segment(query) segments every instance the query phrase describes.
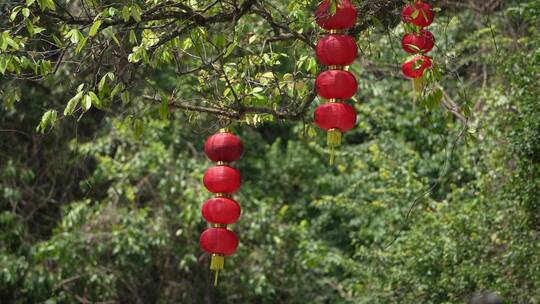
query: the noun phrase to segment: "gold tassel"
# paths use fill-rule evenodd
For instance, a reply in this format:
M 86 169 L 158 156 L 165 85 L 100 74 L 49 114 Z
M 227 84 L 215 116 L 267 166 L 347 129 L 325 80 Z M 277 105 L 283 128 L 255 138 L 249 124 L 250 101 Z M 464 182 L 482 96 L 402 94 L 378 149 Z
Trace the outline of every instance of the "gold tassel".
M 216 254 L 212 254 L 210 266 L 210 270 L 214 271 L 214 286 L 218 286 L 218 281 L 219 271 L 223 269 L 224 267 L 224 256 Z
M 330 148 L 330 158 L 329 162 L 331 166 L 334 164 L 335 156 L 335 148 L 339 147 L 341 145 L 342 139 L 342 134 L 340 130 L 338 129 L 329 129 L 327 133 L 327 144 Z
M 420 76 L 419 78 L 414 78 L 413 81 L 413 88 L 417 95 L 422 91 L 423 87 L 423 80 Z

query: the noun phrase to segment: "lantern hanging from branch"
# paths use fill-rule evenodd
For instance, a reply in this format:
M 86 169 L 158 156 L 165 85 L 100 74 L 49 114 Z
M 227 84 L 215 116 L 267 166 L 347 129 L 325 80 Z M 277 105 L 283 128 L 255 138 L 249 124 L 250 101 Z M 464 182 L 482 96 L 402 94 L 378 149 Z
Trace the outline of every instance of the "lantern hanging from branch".
M 402 20 L 407 23 L 415 25 L 422 28 L 431 25 L 434 19 L 434 14 L 432 10 L 430 5 L 421 1 L 414 0 L 414 4 L 409 4 L 404 7 L 402 11 Z
M 315 83 L 315 89 L 320 98 L 328 99 L 328 103 L 319 105 L 314 114 L 315 123 L 322 129 L 327 132 L 327 143 L 331 151 L 330 164 L 333 164 L 335 148 L 341 146 L 342 134 L 356 125 L 356 110 L 344 102 L 355 95 L 358 86 L 355 76 L 348 71 L 348 66 L 352 64 L 358 55 L 358 48 L 353 38 L 343 33 L 356 24 L 357 11 L 350 0 L 333 1 L 325 0 L 320 4 L 315 13 L 317 23 L 320 27 L 329 32 L 317 42 L 316 55 L 320 63 L 328 67 L 328 70 L 321 72 L 317 77 Z
M 421 92 L 425 84 L 423 78 L 425 71 L 434 67 L 431 57 L 425 56 L 425 54 L 431 51 L 435 45 L 435 39 L 432 33 L 424 28 L 432 23 L 434 19 L 434 14 L 430 5 L 420 0 L 414 0 L 414 2 L 406 5 L 402 11 L 402 19 L 405 24 L 405 28 L 406 32 L 401 42 L 403 49 L 410 54 L 414 54 L 414 56 L 402 64 L 402 71 L 405 77 L 413 79 L 413 87 L 416 92 Z
M 217 196 L 208 200 L 203 205 L 201 211 L 203 218 L 213 226 L 205 230 L 201 235 L 199 241 L 200 245 L 203 250 L 211 255 L 210 269 L 214 272 L 214 286 L 217 286 L 219 271 L 224 268 L 224 257 L 231 255 L 236 251 L 239 242 L 235 233 L 227 229 L 227 225 L 233 224 L 239 219 L 241 211 L 240 205 L 236 201 L 229 197 L 239 189 L 241 182 L 240 172 L 236 169 L 230 166 L 229 163 L 238 160 L 241 156 L 243 152 L 243 146 L 240 139 L 226 129 L 222 129 L 220 132 L 209 137 L 205 143 L 204 150 L 209 159 L 218 163 L 217 165 L 208 168 L 203 177 L 203 183 L 208 190 Z
M 402 40 L 402 47 L 407 53 L 414 54 L 425 54 L 432 50 L 435 44 L 435 40 L 433 34 L 429 31 L 420 28 L 419 33 L 414 32 L 409 34 L 405 34 Z

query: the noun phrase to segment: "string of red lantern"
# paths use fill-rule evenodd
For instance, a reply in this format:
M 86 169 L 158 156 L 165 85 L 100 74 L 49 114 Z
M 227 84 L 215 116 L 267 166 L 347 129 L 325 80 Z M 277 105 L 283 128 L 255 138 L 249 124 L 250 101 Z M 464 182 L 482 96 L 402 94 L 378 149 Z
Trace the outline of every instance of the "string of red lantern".
M 356 110 L 344 102 L 355 95 L 358 86 L 355 76 L 347 70 L 357 57 L 358 53 L 357 46 L 353 38 L 344 33 L 356 23 L 357 12 L 350 0 L 333 1 L 325 0 L 319 5 L 315 13 L 317 24 L 328 33 L 318 41 L 316 48 L 316 55 L 320 63 L 328 67 L 326 71 L 321 72 L 317 77 L 315 83 L 316 92 L 321 97 L 328 100 L 328 102 L 318 106 L 314 114 L 315 123 L 322 129 L 327 131 L 327 143 L 331 150 L 330 164 L 334 161 L 334 148 L 341 146 L 342 134 L 355 126 L 356 122 Z
M 202 249 L 211 255 L 210 269 L 215 272 L 214 281 L 214 286 L 217 286 L 218 275 L 220 270 L 224 269 L 224 257 L 231 255 L 236 251 L 239 242 L 235 233 L 227 229 L 227 225 L 233 224 L 239 219 L 241 211 L 240 205 L 234 200 L 229 197 L 239 189 L 241 182 L 240 172 L 228 164 L 239 159 L 243 152 L 243 146 L 240 139 L 226 129 L 222 129 L 220 132 L 213 135 L 206 140 L 204 150 L 209 159 L 217 163 L 216 166 L 209 167 L 203 176 L 203 182 L 207 190 L 215 194 L 217 196 L 206 201 L 202 207 L 202 215 L 212 226 L 204 231 L 201 235 L 199 242 Z
M 432 58 L 425 55 L 432 50 L 435 45 L 435 39 L 432 33 L 424 29 L 434 21 L 434 13 L 429 4 L 423 2 L 418 0 L 413 0 L 415 1 L 405 6 L 402 11 L 402 21 L 412 27 L 406 28 L 407 32 L 403 37 L 401 44 L 403 49 L 408 53 L 414 56 L 410 59 L 402 64 L 402 72 L 406 77 L 411 78 L 417 82 L 421 79 L 425 71 L 433 67 Z

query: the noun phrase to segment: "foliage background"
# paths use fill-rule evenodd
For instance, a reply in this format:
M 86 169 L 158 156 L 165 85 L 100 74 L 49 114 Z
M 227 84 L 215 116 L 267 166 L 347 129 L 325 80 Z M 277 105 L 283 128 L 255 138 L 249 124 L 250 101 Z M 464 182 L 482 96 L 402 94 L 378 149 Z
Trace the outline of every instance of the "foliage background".
M 210 165 L 201 150 L 205 138 L 219 127 L 215 117 L 198 111 L 170 111 L 137 98 L 153 90 L 168 92 L 174 88 L 183 98 L 206 88 L 203 83 L 213 78 L 202 72 L 186 80 L 165 65 L 155 68 L 151 59 L 141 62 L 140 79 L 123 98 L 102 106 L 93 99 L 87 111 L 77 104 L 75 115 L 58 116 L 55 122 L 42 127 L 43 135 L 34 131 L 49 108 L 61 113 L 79 84 L 90 75 L 73 77 L 71 67 L 45 72 L 41 82 L 4 75 L 0 84 L 4 104 L 0 114 L 0 298 L 7 303 L 461 303 L 470 301 L 477 292 L 494 291 L 509 303 L 540 303 L 540 94 L 540 1 L 522 1 L 437 1 L 442 10 L 432 29 L 439 42 L 433 55 L 445 72 L 445 95 L 439 105 L 416 102 L 410 83 L 399 76 L 399 63 L 404 59 L 398 42 L 403 28 L 382 20 L 358 34 L 361 58 L 353 67 L 361 82 L 357 100 L 359 127 L 347 134 L 335 167 L 329 166 L 322 133 L 308 125 L 314 105 L 301 121 L 282 120 L 270 115 L 246 115 L 233 127 L 245 144 L 245 155 L 236 165 L 243 174 L 243 187 L 236 197 L 244 210 L 240 221 L 232 227 L 241 240 L 237 254 L 227 260 L 219 289 L 212 289 L 207 257 L 198 247 L 198 235 L 206 226 L 199 213 L 200 206 L 209 195 L 200 183 L 205 169 Z M 310 78 L 318 70 L 306 45 L 284 42 L 268 53 L 280 57 L 261 63 L 259 74 L 273 70 L 287 87 L 290 98 L 309 94 Z M 254 71 L 241 60 L 259 47 L 255 38 L 241 41 L 230 55 L 231 78 L 248 105 L 272 106 L 281 100 L 271 93 L 272 86 L 251 87 L 238 80 Z M 307 30 L 316 28 L 307 15 L 317 3 L 302 1 L 274 1 Z M 266 20 L 248 14 L 237 23 L 235 37 L 263 37 L 267 31 Z M 194 35 L 217 35 L 221 33 L 201 30 Z M 234 102 L 231 91 L 220 103 Z M 226 87 L 218 84 L 214 89 L 222 93 Z M 315 42 L 316 33 L 305 36 Z M 0 56 L 11 56 L 8 48 Z

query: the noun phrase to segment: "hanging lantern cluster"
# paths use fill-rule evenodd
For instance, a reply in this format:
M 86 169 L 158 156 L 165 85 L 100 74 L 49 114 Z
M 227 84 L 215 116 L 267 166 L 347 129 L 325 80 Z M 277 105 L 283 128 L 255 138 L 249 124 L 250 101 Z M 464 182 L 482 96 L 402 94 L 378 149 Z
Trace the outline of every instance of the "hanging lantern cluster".
M 219 271 L 224 268 L 224 257 L 231 255 L 236 251 L 239 242 L 235 233 L 227 229 L 227 225 L 233 224 L 239 219 L 241 211 L 240 205 L 230 197 L 240 188 L 241 180 L 240 172 L 228 164 L 239 159 L 243 152 L 243 146 L 241 140 L 227 129 L 223 129 L 218 132 L 207 139 L 204 146 L 204 150 L 209 159 L 217 163 L 216 165 L 208 168 L 204 175 L 203 182 L 207 190 L 215 194 L 215 197 L 208 200 L 202 206 L 202 216 L 212 227 L 208 228 L 201 234 L 199 242 L 202 249 L 211 255 L 210 269 L 215 272 L 214 284 L 216 287 Z
M 402 72 L 406 77 L 418 80 L 423 76 L 425 70 L 432 68 L 433 65 L 431 57 L 425 55 L 432 50 L 435 44 L 435 39 L 432 33 L 424 29 L 434 21 L 434 13 L 429 4 L 415 0 L 413 2 L 405 6 L 402 11 L 402 20 L 406 23 L 408 32 L 404 36 L 401 43 L 404 50 L 408 53 L 414 55 L 411 59 L 402 64 Z
M 322 129 L 327 131 L 327 143 L 331 150 L 330 164 L 333 164 L 334 149 L 341 145 L 342 134 L 355 126 L 356 122 L 356 110 L 350 105 L 344 102 L 355 95 L 358 86 L 355 76 L 348 70 L 348 66 L 352 64 L 358 55 L 358 49 L 356 43 L 352 37 L 344 33 L 356 24 L 357 11 L 350 0 L 343 0 L 335 2 L 335 13 L 330 0 L 324 0 L 316 10 L 316 22 L 321 28 L 327 31 L 326 35 L 319 40 L 316 47 L 316 55 L 320 63 L 328 68 L 317 76 L 315 83 L 316 92 L 321 97 L 328 100 L 326 104 L 319 105 L 314 114 L 315 123 Z

